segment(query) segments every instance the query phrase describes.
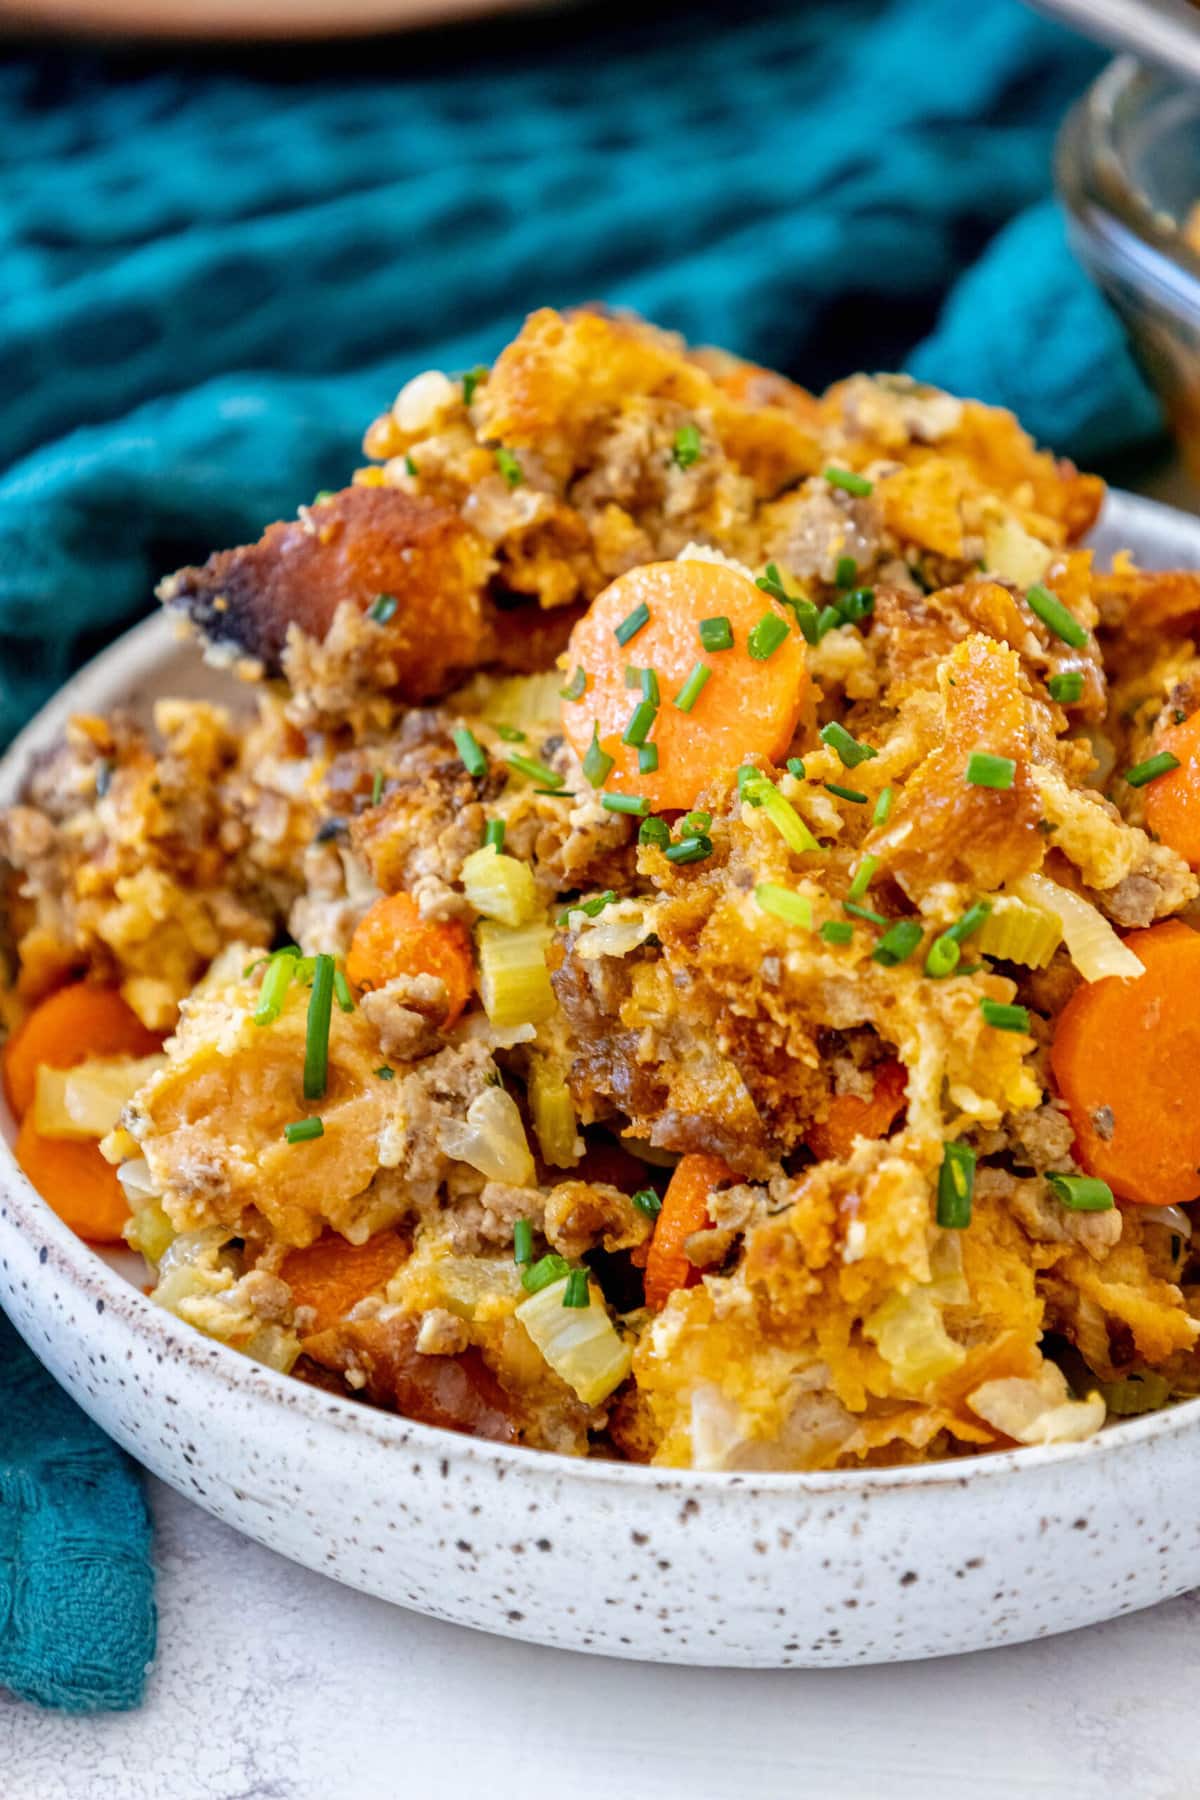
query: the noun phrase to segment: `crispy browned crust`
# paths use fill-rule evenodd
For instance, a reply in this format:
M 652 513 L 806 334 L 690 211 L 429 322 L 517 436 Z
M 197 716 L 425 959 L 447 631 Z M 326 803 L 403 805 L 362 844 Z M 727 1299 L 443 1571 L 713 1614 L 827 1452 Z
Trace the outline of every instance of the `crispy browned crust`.
M 380 623 L 380 649 L 401 671 L 396 692 L 404 700 L 419 701 L 444 692 L 456 677 L 478 664 L 490 641 L 481 595 L 487 560 L 486 548 L 453 508 L 391 488 L 355 485 L 304 511 L 298 519 L 271 524 L 257 543 L 214 554 L 203 566 L 184 568 L 161 584 L 159 594 L 168 606 L 184 611 L 208 641 L 258 660 L 269 674 L 278 674 L 290 625 L 321 642 L 344 601 L 365 613 L 382 593 L 398 602 L 392 616 Z

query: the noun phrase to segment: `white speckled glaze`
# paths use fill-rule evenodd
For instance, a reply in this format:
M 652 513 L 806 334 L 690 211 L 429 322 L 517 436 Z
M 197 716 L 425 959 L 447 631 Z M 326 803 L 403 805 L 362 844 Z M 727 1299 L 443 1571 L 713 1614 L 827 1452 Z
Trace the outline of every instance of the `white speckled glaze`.
M 1200 1452 L 1200 1401 L 1113 1428 L 1082 1445 L 1004 1453 L 916 1468 L 816 1475 L 689 1474 L 570 1459 L 484 1443 L 398 1419 L 274 1374 L 179 1324 L 64 1228 L 32 1190 L 10 1157 L 12 1122 L 4 1115 L 0 1162 L 0 1301 L 39 1357 L 79 1403 L 132 1454 L 188 1497 L 265 1545 L 350 1585 L 440 1618 L 551 1645 L 656 1661 L 747 1666 L 825 1666 L 917 1658 L 1046 1636 L 1149 1605 L 1200 1583 L 1200 1518 L 1193 1499 Z M 15 799 L 31 761 L 75 710 L 144 705 L 157 693 L 229 691 L 156 617 L 99 657 L 37 718 L 0 765 L 0 805 Z M 1095 540 L 1102 550 L 1129 545 L 1146 565 L 1200 565 L 1200 522 L 1143 500 L 1112 496 Z

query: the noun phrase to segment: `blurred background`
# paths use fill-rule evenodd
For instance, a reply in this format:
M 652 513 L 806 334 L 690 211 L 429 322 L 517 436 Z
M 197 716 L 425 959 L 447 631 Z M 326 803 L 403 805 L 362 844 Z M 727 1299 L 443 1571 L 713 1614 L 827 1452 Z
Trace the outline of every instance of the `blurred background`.
M 813 388 L 855 368 L 898 368 L 1015 409 L 1039 439 L 1123 482 L 1152 481 L 1171 455 L 1159 408 L 1114 316 L 1072 250 L 1054 188 L 1054 145 L 1065 115 L 1105 65 L 1106 53 L 1014 0 L 828 0 L 810 5 L 620 4 L 480 11 L 481 0 L 420 0 L 422 28 L 363 37 L 403 18 L 403 0 L 282 0 L 265 9 L 226 0 L 0 0 L 0 531 L 0 742 L 76 663 L 147 608 L 158 572 L 259 532 L 269 519 L 349 477 L 365 425 L 413 372 L 487 363 L 532 306 L 601 299 L 778 368 Z M 1094 195 L 1077 170 L 1075 242 L 1100 274 Z M 1145 337 L 1146 366 L 1170 390 L 1175 349 Z M 62 25 L 110 28 L 119 13 L 147 36 L 70 37 Z M 180 34 L 230 30 L 240 40 L 178 42 Z

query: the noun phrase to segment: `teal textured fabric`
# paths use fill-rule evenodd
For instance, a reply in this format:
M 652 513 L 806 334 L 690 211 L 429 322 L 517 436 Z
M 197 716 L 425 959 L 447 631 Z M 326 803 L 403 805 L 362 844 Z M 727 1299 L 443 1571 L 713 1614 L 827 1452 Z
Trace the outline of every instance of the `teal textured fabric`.
M 78 1712 L 125 1709 L 138 1705 L 156 1645 L 149 1519 L 138 1479 L 126 1458 L 55 1385 L 0 1314 L 0 1684 L 25 1699 Z
M 0 67 L 0 744 L 79 662 L 149 607 L 157 574 L 248 537 L 354 467 L 362 428 L 413 371 L 487 361 L 532 306 L 602 298 L 820 385 L 856 366 L 901 367 L 1016 409 L 1039 437 L 1086 460 L 1152 437 L 1158 421 L 1113 323 L 1070 258 L 1049 194 L 1052 141 L 1063 111 L 1099 66 L 1098 55 L 1011 0 L 775 0 L 745 16 L 725 6 L 579 9 L 347 50 L 180 59 L 14 51 Z M 154 1639 L 146 1512 L 131 1467 L 40 1372 L 0 1321 L 0 1682 L 38 1701 L 84 1709 L 135 1704 Z
M 605 298 L 819 384 L 855 365 L 905 366 L 1018 409 L 1038 436 L 1085 459 L 1152 435 L 1157 418 L 1113 323 L 1070 258 L 1046 204 L 1054 133 L 1066 107 L 1099 65 L 1097 53 L 1010 0 L 833 0 L 797 7 L 788 0 L 742 17 L 714 5 L 560 14 L 302 58 L 180 63 L 47 54 L 0 65 L 0 393 L 0 742 L 82 657 L 148 606 L 155 574 L 216 545 L 256 535 L 266 521 L 352 468 L 361 427 L 415 369 L 486 361 L 532 305 Z

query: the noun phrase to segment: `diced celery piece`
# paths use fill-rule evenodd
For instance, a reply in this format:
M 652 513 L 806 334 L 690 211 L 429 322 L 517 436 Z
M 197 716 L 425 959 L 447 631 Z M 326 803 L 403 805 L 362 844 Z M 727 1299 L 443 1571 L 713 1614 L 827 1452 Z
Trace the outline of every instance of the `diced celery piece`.
M 573 1389 L 584 1405 L 595 1405 L 607 1397 L 630 1372 L 632 1349 L 620 1338 L 596 1289 L 589 1289 L 589 1305 L 585 1308 L 563 1306 L 568 1281 L 564 1278 L 537 1292 L 516 1308 L 516 1315 L 550 1367 Z
M 537 908 L 536 888 L 533 873 L 528 864 L 501 852 L 489 843 L 467 857 L 462 866 L 462 879 L 466 897 L 480 914 L 513 927 L 521 926 L 531 919 Z
M 537 1057 L 533 1063 L 529 1079 L 528 1094 L 534 1127 L 544 1161 L 555 1167 L 572 1167 L 579 1159 L 580 1154 L 575 1107 L 562 1066 L 555 1058 Z
M 493 1025 L 503 1028 L 524 1024 L 537 1024 L 552 1016 L 556 1003 L 545 960 L 545 949 L 551 935 L 549 927 L 539 921 L 514 928 L 495 921 L 483 920 L 477 928 L 480 991 L 487 1016 Z
M 1061 920 L 1054 915 L 1015 896 L 999 895 L 992 900 L 992 910 L 975 937 L 975 949 L 988 956 L 1034 968 L 1044 968 L 1051 960 L 1063 936 Z

